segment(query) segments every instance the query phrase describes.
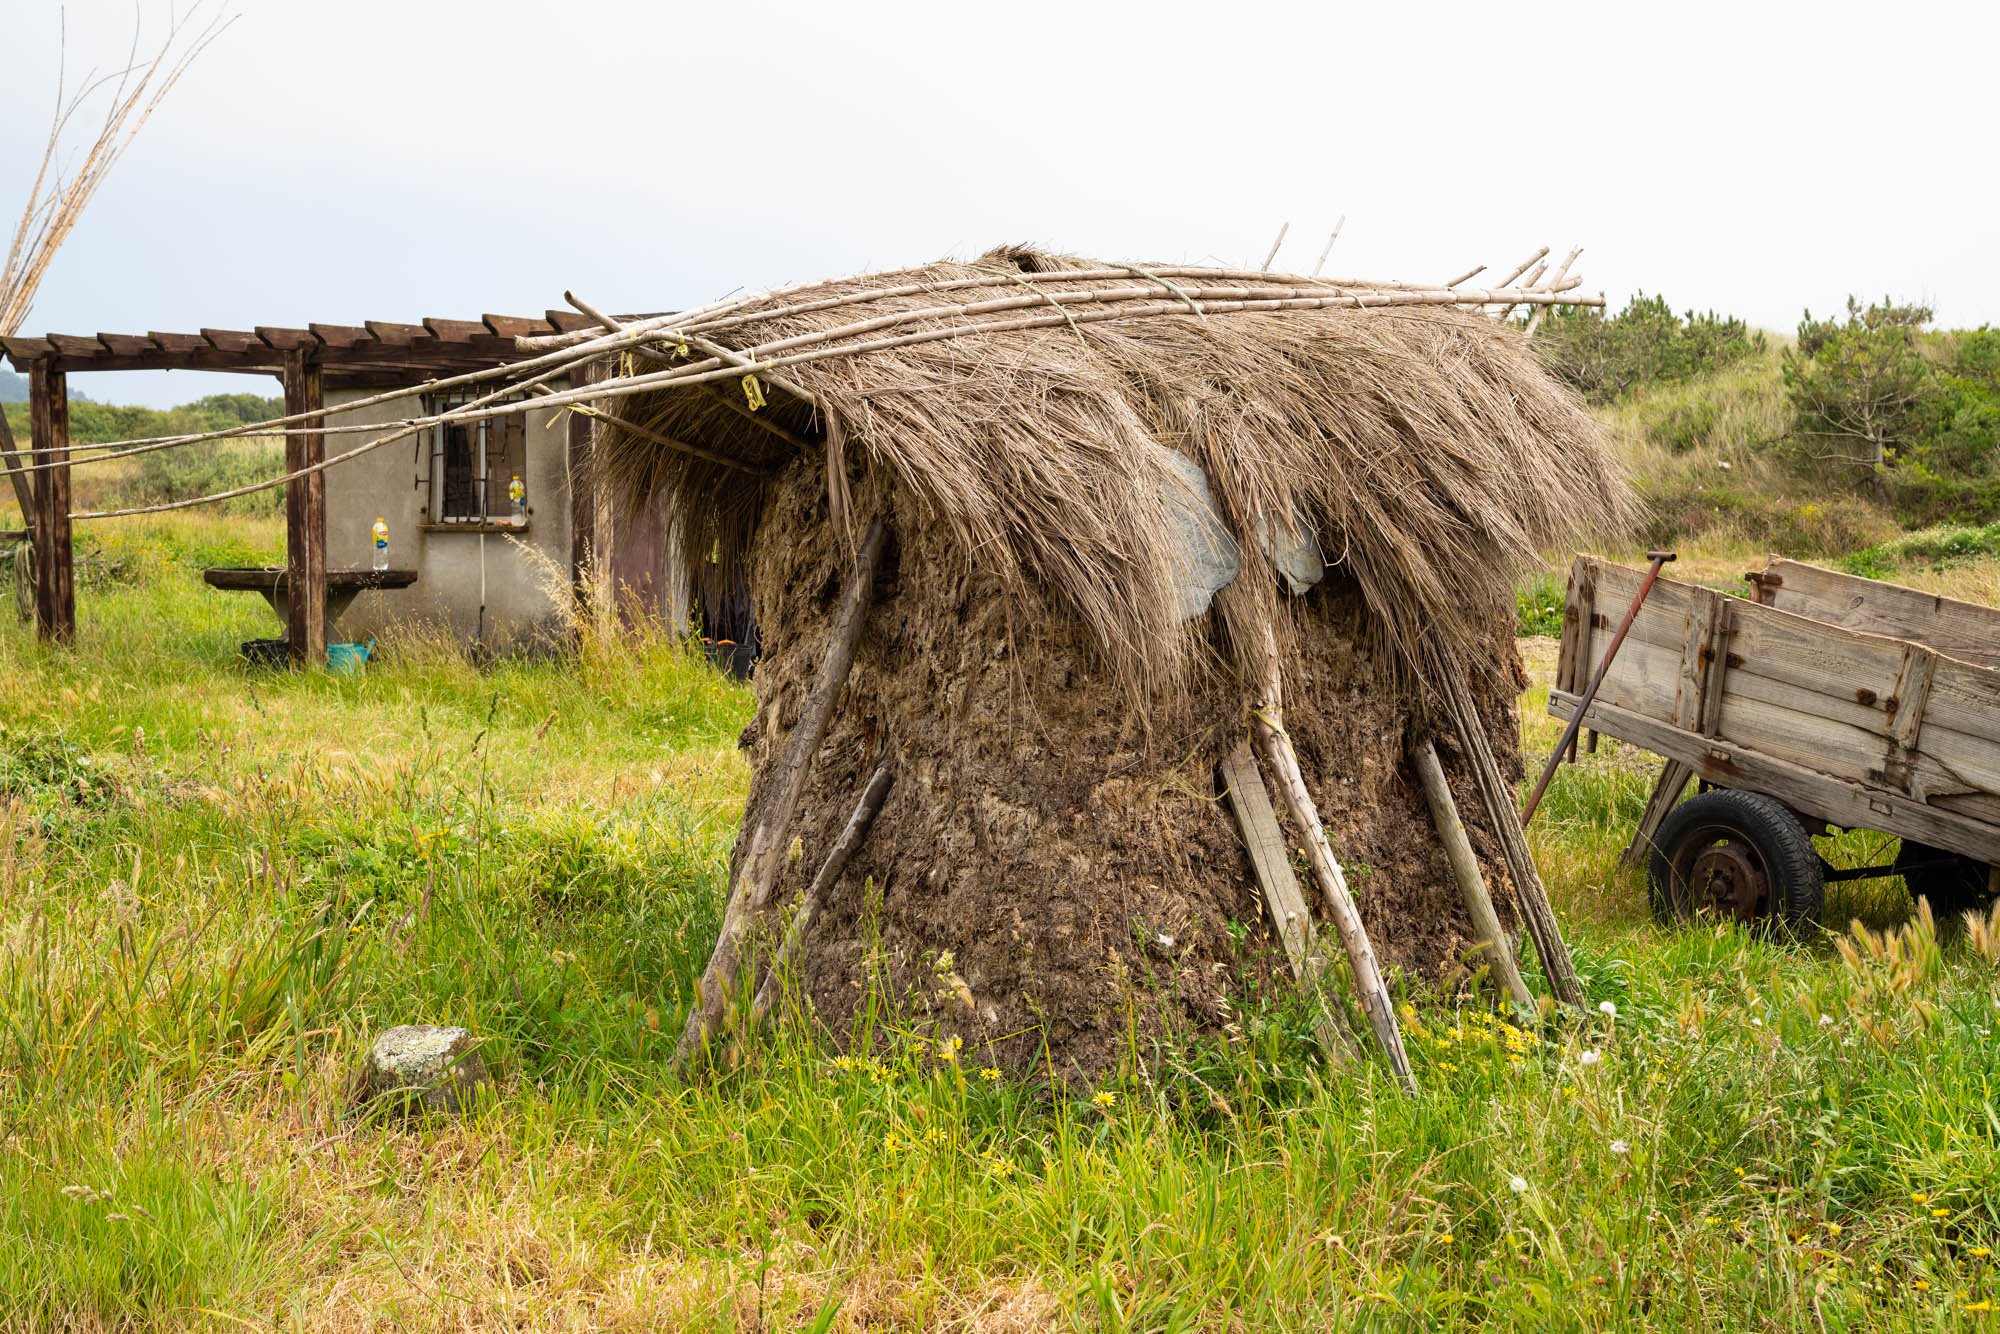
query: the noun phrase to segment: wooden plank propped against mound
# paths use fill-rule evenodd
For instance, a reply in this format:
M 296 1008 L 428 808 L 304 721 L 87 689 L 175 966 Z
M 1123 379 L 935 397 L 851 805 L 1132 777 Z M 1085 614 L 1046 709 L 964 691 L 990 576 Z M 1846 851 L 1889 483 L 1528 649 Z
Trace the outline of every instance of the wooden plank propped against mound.
M 847 823 L 812 882 L 802 895 L 785 936 L 755 994 L 751 1019 L 752 1029 L 763 1020 L 776 1002 L 829 889 L 837 881 L 868 832 L 893 783 L 893 763 L 885 758 L 876 768 Z
M 1281 666 L 1273 628 L 1267 619 L 1261 627 L 1264 678 L 1261 699 L 1251 718 L 1259 748 L 1285 800 L 1302 839 L 1306 856 L 1346 953 L 1355 994 L 1400 1086 L 1414 1094 L 1416 1085 L 1393 1006 L 1361 918 L 1301 770 L 1293 744 L 1283 722 Z
M 830 634 L 824 659 L 796 723 L 786 741 L 770 795 L 758 813 L 755 826 L 746 831 L 745 855 L 728 903 L 718 940 L 703 975 L 674 1058 L 680 1068 L 701 1052 L 724 1018 L 728 995 L 740 976 L 742 940 L 750 923 L 764 913 L 774 892 L 810 767 L 822 743 L 833 708 L 849 674 L 866 615 L 885 540 L 884 523 L 878 518 L 871 523 L 859 546 Z
M 1468 914 L 1502 987 L 1517 1005 L 1533 1006 L 1533 997 L 1520 974 L 1508 936 L 1503 932 L 1476 857 L 1433 744 L 1427 737 L 1411 747 L 1412 759 Z
M 1358 1056 L 1352 1037 L 1324 994 L 1322 982 L 1326 962 L 1318 947 L 1311 911 L 1291 864 L 1285 839 L 1247 742 L 1239 742 L 1219 765 L 1227 799 L 1241 831 L 1266 909 L 1285 949 L 1292 974 L 1313 1002 L 1315 1033 L 1330 1059 L 1343 1064 Z

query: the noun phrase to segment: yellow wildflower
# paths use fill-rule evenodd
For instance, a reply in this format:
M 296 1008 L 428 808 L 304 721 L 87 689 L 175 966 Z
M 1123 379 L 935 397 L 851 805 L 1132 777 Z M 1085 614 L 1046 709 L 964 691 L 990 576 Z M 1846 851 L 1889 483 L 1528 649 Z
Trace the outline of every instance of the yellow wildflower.
M 999 1080 L 1002 1072 L 996 1067 L 983 1067 L 979 1073 L 981 1079 L 987 1082 L 993 1082 Z
M 1925 1204 L 1928 1200 L 1928 1195 L 1923 1192 L 1913 1192 L 1910 1197 L 1912 1202 L 1919 1205 Z
M 1928 1291 L 1930 1287 L 1928 1280 L 1922 1278 L 1918 1278 L 1912 1282 L 1910 1286 L 1917 1291 Z
M 1455 1240 L 1455 1235 L 1450 1232 L 1446 1232 L 1441 1235 L 1440 1240 L 1443 1244 L 1452 1244 Z
M 1982 1246 L 1970 1248 L 1968 1255 L 1977 1258 L 1983 1258 L 1991 1255 L 1991 1250 L 1987 1247 Z
M 1093 1098 L 1093 1104 L 1102 1109 L 1109 1110 L 1117 1104 L 1117 1096 L 1114 1092 L 1107 1090 L 1098 1092 Z
M 1947 1208 L 1934 1208 L 1930 1211 L 1933 1218 L 1943 1218 L 1948 1216 L 1950 1212 Z

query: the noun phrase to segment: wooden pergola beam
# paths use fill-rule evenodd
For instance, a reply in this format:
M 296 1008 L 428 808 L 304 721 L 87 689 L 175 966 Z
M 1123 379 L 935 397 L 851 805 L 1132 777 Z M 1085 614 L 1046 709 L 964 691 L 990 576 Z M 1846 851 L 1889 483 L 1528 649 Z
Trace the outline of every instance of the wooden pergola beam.
M 35 616 L 38 635 L 46 643 L 67 644 L 75 638 L 75 619 L 72 536 L 70 519 L 69 412 L 65 377 L 52 358 L 44 357 L 29 363 L 32 458 L 44 467 L 33 475 L 32 550 L 36 574 Z
M 286 482 L 287 598 L 289 655 L 294 670 L 321 667 L 326 659 L 325 473 L 315 472 Z M 282 378 L 287 416 L 319 412 L 324 409 L 324 380 L 321 366 L 302 349 L 287 354 Z M 324 435 L 317 431 L 286 436 L 286 470 L 291 474 L 324 462 Z
M 177 369 L 283 375 L 285 353 L 304 348 L 330 373 L 347 366 L 370 374 L 396 371 L 411 379 L 491 368 L 523 359 L 514 339 L 523 334 L 547 334 L 559 326 L 547 319 L 488 315 L 477 321 L 429 318 L 418 324 L 371 321 L 364 326 L 313 324 L 305 328 L 260 325 L 253 331 L 206 329 L 197 334 L 154 331 L 143 334 L 50 335 L 0 338 L 0 352 L 23 372 L 31 363 L 52 358 L 63 372 Z M 564 313 L 564 327 L 583 318 Z

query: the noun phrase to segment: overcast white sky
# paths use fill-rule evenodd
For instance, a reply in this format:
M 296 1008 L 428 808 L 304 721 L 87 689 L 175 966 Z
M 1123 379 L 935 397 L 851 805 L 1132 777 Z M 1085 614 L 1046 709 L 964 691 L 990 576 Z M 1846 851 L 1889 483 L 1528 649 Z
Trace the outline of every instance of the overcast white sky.
M 1483 261 L 1502 272 L 1537 245 L 1587 247 L 1580 271 L 1616 302 L 1638 287 L 1789 331 L 1803 307 L 1836 308 L 1848 292 L 1929 298 L 1951 324 L 2000 321 L 2000 177 L 1991 98 L 2000 6 L 1986 4 L 1343 4 L 1215 3 L 805 4 L 530 3 L 525 0 L 236 0 L 240 16 L 145 130 L 55 264 L 28 331 L 142 331 L 540 312 L 570 288 L 606 309 L 679 308 L 730 290 L 918 262 L 1021 239 L 1114 258 L 1260 261 L 1282 221 L 1293 227 L 1279 266 L 1309 271 L 1334 220 L 1348 216 L 1328 272 L 1439 280 Z M 11 218 L 28 183 L 54 93 L 59 7 L 53 0 L 0 0 L 0 207 Z M 115 62 L 131 36 L 132 0 L 70 0 L 71 67 Z M 263 380 L 185 374 L 78 378 L 75 388 L 96 398 L 164 404 Z M 138 0 L 155 27 L 163 0 Z

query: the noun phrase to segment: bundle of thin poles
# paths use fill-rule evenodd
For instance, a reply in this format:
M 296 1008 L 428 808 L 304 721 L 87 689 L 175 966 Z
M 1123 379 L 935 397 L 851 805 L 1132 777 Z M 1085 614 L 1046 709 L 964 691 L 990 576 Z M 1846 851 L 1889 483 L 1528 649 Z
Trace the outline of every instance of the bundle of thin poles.
M 834 279 L 726 299 L 692 311 L 614 321 L 572 296 L 571 303 L 598 323 L 597 329 L 516 339 L 523 360 L 405 386 L 339 405 L 342 413 L 467 387 L 486 390 L 445 410 L 385 423 L 323 425 L 315 414 L 284 416 L 211 432 L 120 440 L 77 449 L 80 458 L 24 461 L 25 470 L 78 466 L 217 440 L 310 433 L 368 438 L 311 466 L 248 485 L 160 504 L 74 513 L 73 520 L 102 519 L 191 508 L 277 487 L 434 428 L 541 410 L 569 409 L 630 429 L 662 445 L 728 468 L 756 472 L 751 466 L 617 418 L 609 405 L 632 395 L 737 380 L 754 399 L 767 384 L 811 407 L 815 396 L 782 374 L 789 368 L 878 353 L 915 344 L 1066 327 L 1081 337 L 1081 326 L 1100 322 L 1274 315 L 1311 310 L 1446 307 L 1486 311 L 1501 321 L 1523 306 L 1534 309 L 1531 327 L 1550 306 L 1599 306 L 1603 297 L 1571 294 L 1583 281 L 1569 274 L 1576 250 L 1550 276 L 1543 247 L 1493 288 L 1466 287 L 1483 266 L 1442 285 L 1294 276 L 1218 267 L 1117 265 L 1028 275 L 1013 271 L 855 287 Z M 733 348 L 721 341 L 736 331 L 836 309 L 1001 287 L 1020 289 L 1001 295 L 923 304 Z M 585 383 L 574 371 L 616 360 L 619 373 Z

